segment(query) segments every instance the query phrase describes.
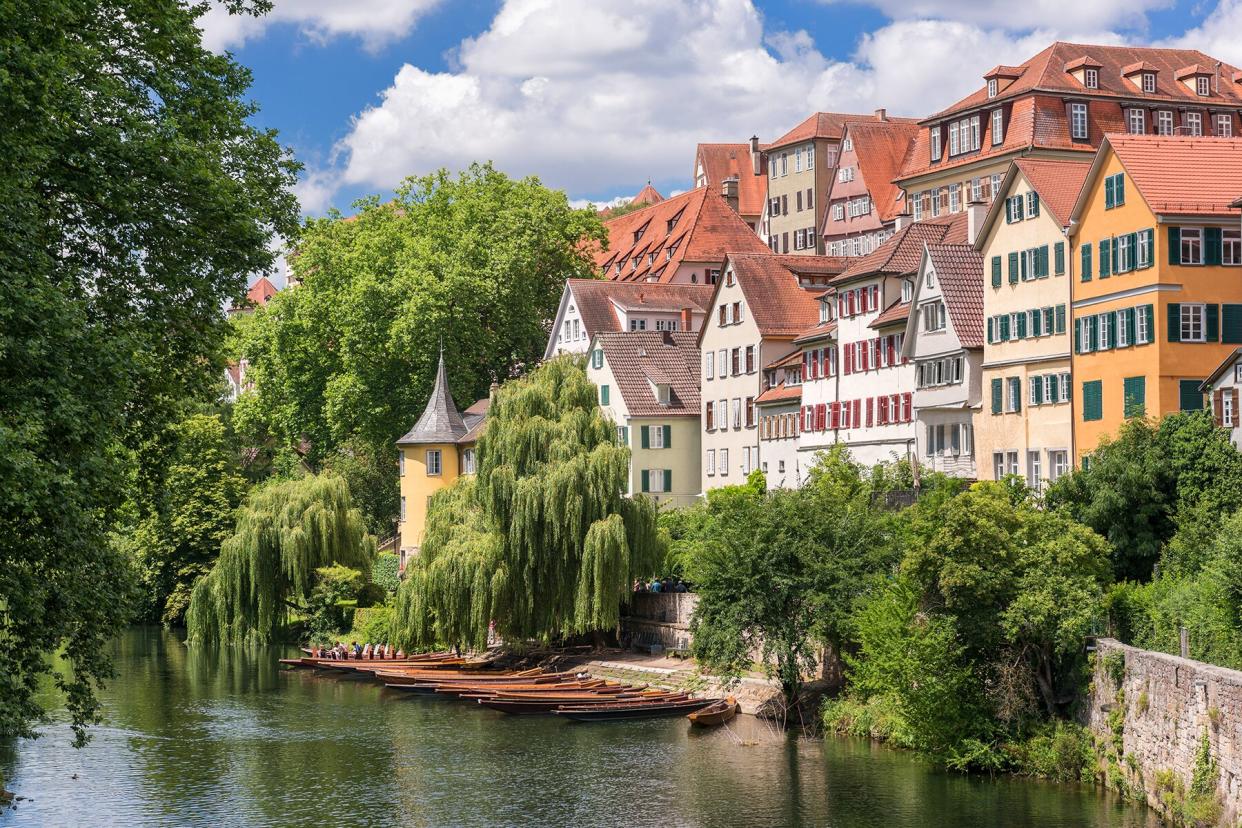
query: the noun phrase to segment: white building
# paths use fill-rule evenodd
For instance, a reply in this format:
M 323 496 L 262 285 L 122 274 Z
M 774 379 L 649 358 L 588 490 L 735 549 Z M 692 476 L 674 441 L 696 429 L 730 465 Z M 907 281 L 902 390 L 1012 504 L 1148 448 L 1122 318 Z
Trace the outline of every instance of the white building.
M 713 290 L 712 285 L 671 284 L 582 279 L 568 279 L 564 288 L 545 354 L 545 359 L 563 353 L 585 353 L 593 336 L 600 333 L 630 331 L 671 331 L 696 332 L 700 330 Z
M 800 352 L 794 352 L 766 366 L 764 370 L 764 390 L 755 401 L 759 423 L 760 467 L 765 476 L 768 489 L 795 488 L 802 484 L 804 476 L 799 465 L 798 443 L 802 361 Z
M 926 244 L 922 262 L 913 285 L 913 293 L 902 356 L 914 362 L 915 388 L 913 400 L 916 425 L 916 454 L 924 468 L 958 477 L 977 478 L 972 424 L 980 407 L 983 348 L 983 287 L 982 256 L 969 244 Z
M 1238 348 L 1223 361 L 1201 385 L 1200 390 L 1207 396 L 1214 421 L 1217 426 L 1228 429 L 1234 446 L 1242 449 L 1242 418 L 1239 406 L 1239 389 L 1242 385 L 1242 348 Z

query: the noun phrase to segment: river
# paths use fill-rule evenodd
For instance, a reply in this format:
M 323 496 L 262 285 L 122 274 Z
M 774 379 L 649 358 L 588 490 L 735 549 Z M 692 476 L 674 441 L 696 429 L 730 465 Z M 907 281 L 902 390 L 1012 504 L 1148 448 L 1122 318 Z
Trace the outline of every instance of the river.
M 1011 779 L 982 780 L 937 772 L 910 755 L 854 740 L 797 738 L 743 716 L 727 728 L 695 733 L 684 719 L 613 723 L 572 723 L 549 717 L 512 717 L 456 701 L 393 695 L 368 682 L 279 670 L 277 650 L 206 652 L 185 648 L 174 634 L 136 627 L 115 642 L 118 676 L 102 694 L 105 720 L 84 750 L 74 751 L 62 718 L 42 738 L 0 747 L 0 766 L 9 788 L 27 799 L 0 815 L 0 826 L 520 826 L 558 824 L 575 826 L 904 826 L 1073 828 L 1081 826 L 1153 827 L 1160 824 L 1150 812 L 1094 790 Z

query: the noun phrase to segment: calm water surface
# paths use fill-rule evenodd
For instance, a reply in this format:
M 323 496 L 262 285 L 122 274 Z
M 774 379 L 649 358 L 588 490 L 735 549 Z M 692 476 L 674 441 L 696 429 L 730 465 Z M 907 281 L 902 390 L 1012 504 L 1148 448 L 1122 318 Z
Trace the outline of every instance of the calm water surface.
M 57 724 L 41 739 L 0 747 L 0 766 L 12 790 L 31 799 L 0 815 L 2 826 L 490 826 L 566 824 L 576 826 L 950 826 L 1154 828 L 1159 822 L 1148 812 L 1092 790 L 1014 780 L 985 781 L 938 773 L 906 754 L 851 740 L 806 740 L 778 733 L 748 716 L 725 729 L 694 733 L 683 719 L 609 723 L 572 723 L 549 717 L 511 717 L 457 701 L 393 695 L 368 682 L 278 670 L 276 650 L 212 653 L 185 649 L 174 635 L 155 629 L 134 629 L 116 643 L 119 677 L 103 695 L 106 721 L 85 750 L 71 750 L 67 728 Z

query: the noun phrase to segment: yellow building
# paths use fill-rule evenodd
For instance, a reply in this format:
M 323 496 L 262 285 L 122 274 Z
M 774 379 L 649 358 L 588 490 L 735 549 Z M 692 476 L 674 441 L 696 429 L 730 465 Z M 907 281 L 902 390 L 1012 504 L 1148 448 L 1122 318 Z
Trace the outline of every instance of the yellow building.
M 1071 254 L 1079 271 L 1073 281 L 1074 448 L 1079 458 L 1092 453 L 1102 437 L 1113 436 L 1126 417 L 1161 415 L 1204 407 L 1200 384 L 1242 340 L 1242 231 L 1237 210 L 1229 206 L 1242 192 L 1242 141 L 1229 138 L 1111 135 L 1106 138 L 1088 174 L 1071 216 Z
M 983 405 L 974 422 L 978 479 L 995 480 L 1009 474 L 1022 475 L 1033 489 L 1060 477 L 1070 466 L 1072 455 L 1070 303 L 1073 265 L 1065 232 L 1074 203 L 1090 165 L 1088 161 L 1021 159 L 1011 163 L 977 237 L 976 248 L 983 256 L 985 341 L 982 383 Z
M 437 491 L 454 483 L 461 475 L 475 473 L 475 447 L 491 398 L 478 401 L 467 410 L 464 417 L 456 408 L 448 389 L 444 359 L 441 353 L 434 388 L 427 406 L 414 427 L 397 441 L 399 469 L 400 507 L 398 526 L 398 545 L 402 569 L 410 556 L 416 555 L 422 542 L 430 499 Z

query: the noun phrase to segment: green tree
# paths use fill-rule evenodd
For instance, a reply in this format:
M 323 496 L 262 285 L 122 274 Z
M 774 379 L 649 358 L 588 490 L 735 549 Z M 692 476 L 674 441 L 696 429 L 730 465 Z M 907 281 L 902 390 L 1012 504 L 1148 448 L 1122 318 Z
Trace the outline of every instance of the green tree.
M 271 133 L 252 125 L 256 107 L 245 98 L 250 74 L 230 58 L 203 50 L 195 20 L 207 4 L 137 3 L 127 0 L 14 0 L 0 7 L 0 271 L 0 521 L 0 709 L 0 735 L 30 735 L 44 713 L 35 700 L 39 677 L 49 674 L 48 650 L 61 650 L 72 669 L 54 679 L 63 690 L 79 742 L 98 711 L 93 690 L 110 672 L 107 642 L 129 615 L 126 558 L 108 538 L 135 465 L 151 459 L 132 453 L 178 417 L 181 400 L 211 394 L 221 371 L 222 305 L 243 295 L 248 276 L 271 268 L 273 236 L 296 232 L 296 203 L 290 192 L 297 171 Z M 255 11 L 267 3 L 232 0 L 232 9 Z
M 235 511 L 245 491 L 245 482 L 238 471 L 219 415 L 195 414 L 171 426 L 159 447 L 166 457 L 158 484 L 140 493 L 147 515 L 131 533 L 128 543 L 140 573 L 143 596 L 140 611 L 144 619 L 174 625 L 182 623 L 194 582 L 208 571 L 235 524 Z
M 255 391 L 238 402 L 237 414 L 242 431 L 268 431 L 287 445 L 308 445 L 307 461 L 315 468 L 343 448 L 373 459 L 396 493 L 394 441 L 416 421 L 430 393 L 442 342 L 455 399 L 472 401 L 486 394 L 490 384 L 518 375 L 541 359 L 551 323 L 567 277 L 591 277 L 594 270 L 586 242 L 605 238 L 594 211 L 571 209 L 564 193 L 548 189 L 533 178 L 513 180 L 488 165 L 474 165 L 455 179 L 445 171 L 404 181 L 392 202 L 361 201 L 359 214 L 347 222 L 334 215 L 307 223 L 291 266 L 302 283 L 297 290 L 283 292 L 241 329 L 237 348 L 248 357 Z M 373 529 L 396 519 L 397 499 L 359 496 Z
M 315 584 L 306 603 L 308 613 L 307 632 L 311 641 L 323 642 L 342 633 L 349 625 L 346 602 L 354 601 L 366 582 L 362 571 L 341 565 L 328 566 L 316 569 Z
M 338 564 L 368 573 L 375 554 L 375 539 L 366 532 L 361 516 L 351 503 L 348 488 L 342 479 L 329 476 L 308 476 L 299 479 L 276 481 L 253 492 L 240 514 L 234 534 L 225 541 L 216 565 L 194 587 L 186 618 L 189 640 L 205 643 L 269 642 L 277 640 L 291 610 L 302 612 L 316 587 L 318 570 Z
M 627 498 L 630 451 L 616 442 L 616 429 L 597 406 L 597 389 L 587 378 L 580 358 L 562 357 L 546 362 L 524 378 L 508 382 L 497 391 L 477 448 L 478 478 L 465 478 L 433 496 L 420 553 L 409 565 L 398 595 L 395 636 L 404 647 L 449 643 L 484 647 L 491 620 L 505 639 L 542 639 L 614 628 L 634 577 L 653 571 L 665 554 L 657 532 L 654 506 L 646 497 Z

